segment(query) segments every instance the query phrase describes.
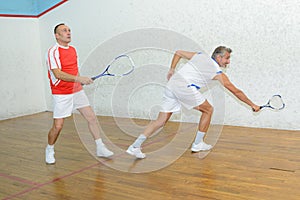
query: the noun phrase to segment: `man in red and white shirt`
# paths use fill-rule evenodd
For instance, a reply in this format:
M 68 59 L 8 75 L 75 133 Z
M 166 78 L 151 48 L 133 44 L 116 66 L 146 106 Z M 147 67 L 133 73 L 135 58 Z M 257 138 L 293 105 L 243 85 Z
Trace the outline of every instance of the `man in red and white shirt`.
M 97 147 L 97 156 L 102 157 L 110 157 L 114 153 L 107 149 L 100 137 L 100 130 L 97 122 L 97 118 L 89 103 L 88 99 L 82 88 L 82 85 L 87 85 L 93 83 L 92 78 L 80 76 L 78 68 L 78 62 L 76 50 L 73 46 L 69 45 L 71 41 L 71 32 L 69 27 L 64 24 L 59 24 L 55 27 L 54 32 L 57 43 L 48 50 L 47 55 L 48 76 L 50 81 L 50 85 L 52 93 L 54 105 L 53 112 L 53 125 L 48 134 L 48 144 L 46 148 L 46 164 L 55 164 L 54 151 L 54 145 L 62 129 L 65 118 L 71 116 L 74 109 L 78 110 L 88 122 L 89 129 L 95 140 Z

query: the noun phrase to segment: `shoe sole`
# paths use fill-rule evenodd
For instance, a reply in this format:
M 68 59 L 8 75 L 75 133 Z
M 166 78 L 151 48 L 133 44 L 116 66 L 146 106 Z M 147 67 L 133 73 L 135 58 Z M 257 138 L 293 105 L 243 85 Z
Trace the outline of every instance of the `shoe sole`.
M 134 156 L 139 159 L 143 159 L 147 156 L 142 157 L 138 157 L 133 153 L 131 151 L 127 150 L 126 153 L 128 153 L 130 155 Z
M 97 155 L 97 157 L 103 157 L 108 158 L 114 155 L 115 154 L 112 154 L 107 156 L 103 155 Z
M 199 150 L 191 149 L 192 152 L 196 152 L 205 151 L 209 151 L 213 148 L 209 148 L 209 149 L 202 150 L 204 149 Z

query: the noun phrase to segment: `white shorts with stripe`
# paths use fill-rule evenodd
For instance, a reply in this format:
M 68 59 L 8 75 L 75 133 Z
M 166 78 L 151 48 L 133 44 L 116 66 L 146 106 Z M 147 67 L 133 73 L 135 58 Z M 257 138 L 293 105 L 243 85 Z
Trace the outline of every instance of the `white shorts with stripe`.
M 163 95 L 163 99 L 161 112 L 177 112 L 181 110 L 181 106 L 183 106 L 188 109 L 192 109 L 197 106 L 202 104 L 207 99 L 194 87 L 190 87 L 184 86 L 186 87 L 179 87 L 174 89 L 166 88 Z

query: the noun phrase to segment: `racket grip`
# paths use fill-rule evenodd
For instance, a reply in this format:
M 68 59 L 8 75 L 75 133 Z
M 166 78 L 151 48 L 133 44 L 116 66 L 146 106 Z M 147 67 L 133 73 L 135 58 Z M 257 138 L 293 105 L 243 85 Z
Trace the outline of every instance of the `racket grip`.
M 265 106 L 260 106 L 260 110 L 261 109 Z M 252 109 L 253 113 L 255 110 L 253 107 Z
M 98 78 L 96 77 L 92 77 L 91 78 L 93 81 Z M 83 84 L 81 83 L 82 86 L 86 84 Z

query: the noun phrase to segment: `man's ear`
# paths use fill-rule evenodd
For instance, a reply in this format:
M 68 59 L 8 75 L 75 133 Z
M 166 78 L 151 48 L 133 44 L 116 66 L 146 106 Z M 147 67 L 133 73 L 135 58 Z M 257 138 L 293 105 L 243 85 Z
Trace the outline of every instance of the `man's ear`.
M 55 37 L 56 39 L 60 36 L 59 35 L 58 33 L 55 33 Z
M 216 60 L 220 60 L 222 57 L 219 53 L 216 57 Z

